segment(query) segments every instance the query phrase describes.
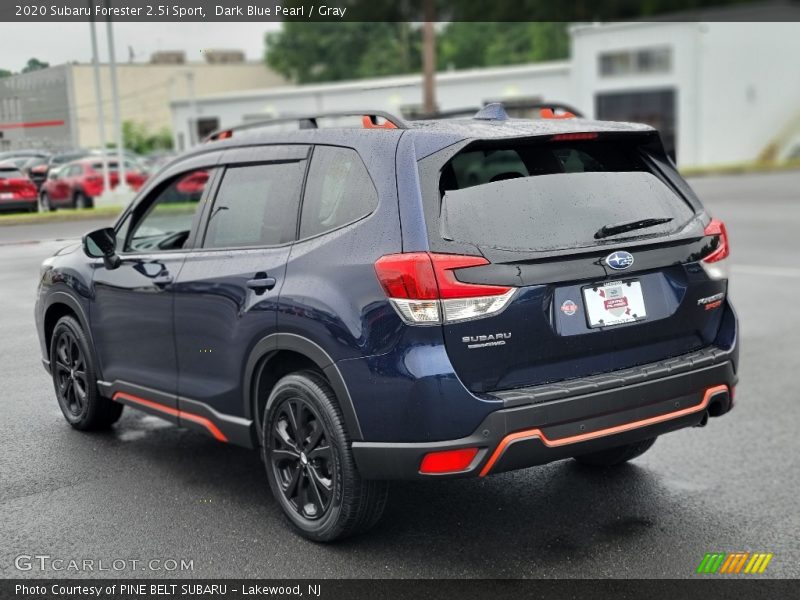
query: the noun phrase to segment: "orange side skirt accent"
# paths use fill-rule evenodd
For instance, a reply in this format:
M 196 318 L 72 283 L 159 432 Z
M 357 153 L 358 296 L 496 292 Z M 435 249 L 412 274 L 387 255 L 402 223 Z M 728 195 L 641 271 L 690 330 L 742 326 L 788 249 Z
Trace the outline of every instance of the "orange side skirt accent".
M 639 428 L 659 423 L 704 410 L 713 396 L 718 393 L 728 391 L 728 385 L 719 385 L 706 390 L 702 401 L 697 405 L 649 418 L 631 422 L 620 425 L 583 434 L 552 440 L 548 439 L 540 429 L 536 428 L 512 433 L 503 438 L 494 451 L 480 473 L 480 477 L 486 476 L 505 451 L 509 445 L 517 441 L 535 438 L 539 438 L 546 447 L 555 447 L 582 442 Z
M 147 407 L 172 416 L 197 423 L 205 427 L 216 440 L 223 442 L 228 442 L 227 438 L 212 421 L 204 417 L 176 409 L 142 398 L 122 392 L 117 392 L 113 395 L 112 399 L 116 401 L 119 397 L 131 403 Z

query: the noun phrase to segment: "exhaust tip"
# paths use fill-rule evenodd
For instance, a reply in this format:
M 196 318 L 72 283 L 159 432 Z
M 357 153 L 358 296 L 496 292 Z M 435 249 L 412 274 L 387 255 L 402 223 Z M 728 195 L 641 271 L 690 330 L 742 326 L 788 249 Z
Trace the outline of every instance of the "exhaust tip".
M 707 425 L 709 418 L 709 411 L 707 410 L 703 412 L 701 419 L 695 426 L 696 427 L 704 427 Z

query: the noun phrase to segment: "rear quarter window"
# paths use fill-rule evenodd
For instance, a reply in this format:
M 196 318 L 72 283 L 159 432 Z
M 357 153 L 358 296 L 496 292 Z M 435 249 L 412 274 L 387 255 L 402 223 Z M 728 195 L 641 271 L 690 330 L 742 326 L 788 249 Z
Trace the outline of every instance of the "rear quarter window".
M 376 189 L 363 162 L 357 152 L 348 148 L 317 146 L 314 150 L 307 180 L 302 208 L 300 231 L 300 239 L 311 237 L 352 223 L 372 213 L 378 205 L 378 197 Z

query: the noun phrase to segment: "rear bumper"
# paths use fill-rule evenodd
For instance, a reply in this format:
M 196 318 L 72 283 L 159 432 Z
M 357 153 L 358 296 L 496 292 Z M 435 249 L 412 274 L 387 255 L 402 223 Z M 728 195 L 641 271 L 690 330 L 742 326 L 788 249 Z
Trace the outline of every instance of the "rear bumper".
M 415 443 L 353 442 L 353 451 L 360 473 L 368 479 L 425 479 L 435 477 L 461 477 L 480 476 L 537 465 L 651 438 L 671 431 L 704 423 L 708 416 L 719 416 L 729 411 L 733 404 L 733 390 L 737 380 L 731 353 L 720 351 L 712 359 L 701 359 L 692 368 L 679 367 L 677 373 L 659 364 L 657 369 L 648 372 L 648 366 L 638 369 L 643 374 L 637 383 L 631 376 L 621 375 L 601 384 L 591 378 L 576 381 L 556 392 L 533 387 L 527 395 L 524 390 L 517 390 L 512 397 L 504 399 L 507 407 L 489 414 L 472 434 L 464 438 L 446 441 Z M 422 474 L 419 469 L 423 458 L 427 453 L 477 447 L 478 452 L 468 467 L 456 473 Z
M 30 209 L 37 206 L 38 202 L 37 198 L 33 198 L 31 199 L 22 199 L 4 200 L 0 200 L 0 212 L 5 211 L 15 210 Z

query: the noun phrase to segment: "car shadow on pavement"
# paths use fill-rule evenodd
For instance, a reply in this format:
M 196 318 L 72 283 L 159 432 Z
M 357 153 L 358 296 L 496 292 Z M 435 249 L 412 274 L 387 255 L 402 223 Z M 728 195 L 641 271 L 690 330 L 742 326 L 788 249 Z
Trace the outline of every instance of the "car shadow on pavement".
M 422 568 L 448 577 L 467 572 L 472 577 L 518 577 L 522 572 L 530 575 L 594 560 L 598 552 L 611 549 L 635 552 L 653 544 L 645 539 L 664 527 L 663 513 L 675 514 L 677 501 L 654 471 L 633 463 L 609 469 L 593 469 L 569 460 L 481 479 L 443 480 L 424 482 L 392 482 L 387 508 L 380 523 L 367 534 L 332 545 L 320 545 L 299 541 L 314 554 L 333 554 L 363 566 L 398 562 L 398 548 L 402 548 L 402 561 L 410 573 Z M 218 443 L 199 433 L 158 424 L 153 418 L 128 410 L 114 431 L 100 435 L 119 457 L 126 456 L 133 462 L 146 462 L 151 476 L 202 496 L 213 496 L 226 505 L 226 511 L 255 512 L 251 526 L 265 537 L 289 529 L 268 488 L 259 453 Z M 687 514 L 682 528 L 691 529 L 691 516 Z M 390 576 L 404 576 L 396 571 Z

